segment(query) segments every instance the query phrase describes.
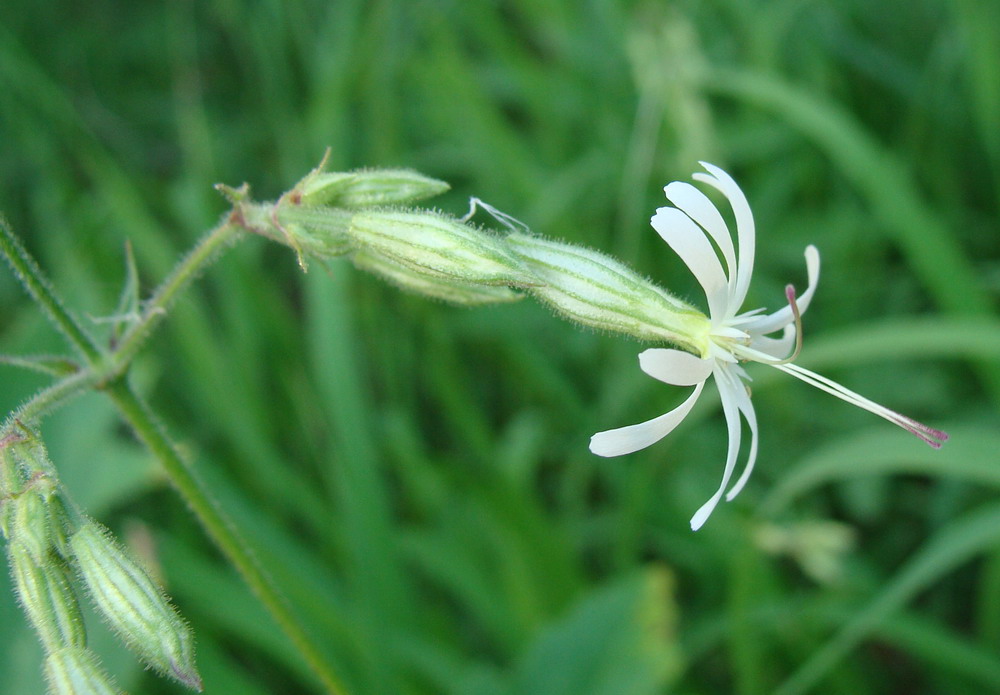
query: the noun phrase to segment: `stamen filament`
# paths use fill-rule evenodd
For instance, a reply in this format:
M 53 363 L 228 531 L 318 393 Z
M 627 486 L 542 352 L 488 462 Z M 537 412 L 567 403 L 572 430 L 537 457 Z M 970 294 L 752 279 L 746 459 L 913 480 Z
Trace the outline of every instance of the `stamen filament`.
M 794 286 L 790 284 L 785 287 L 786 297 L 789 303 L 793 317 L 795 333 L 795 347 L 791 355 L 777 364 L 785 364 L 793 362 L 798 356 L 802 348 L 803 336 L 803 332 L 801 318 L 801 313 L 796 301 L 796 295 Z
M 849 403 L 856 405 L 893 423 L 916 436 L 933 448 L 937 449 L 950 437 L 947 433 L 927 426 L 899 413 L 878 404 L 823 376 L 794 364 L 782 364 L 778 363 L 773 366 L 794 376 L 807 383 Z

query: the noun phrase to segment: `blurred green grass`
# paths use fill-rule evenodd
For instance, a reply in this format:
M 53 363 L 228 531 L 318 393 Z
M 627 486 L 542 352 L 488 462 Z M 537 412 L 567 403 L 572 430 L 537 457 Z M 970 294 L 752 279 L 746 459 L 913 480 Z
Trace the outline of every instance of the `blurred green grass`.
M 942 693 L 1000 689 L 1000 559 L 995 502 L 1000 391 L 1000 135 L 1000 6 L 993 0 L 707 2 L 423 1 L 86 3 L 6 1 L 0 17 L 0 208 L 81 315 L 113 313 L 129 238 L 147 290 L 225 209 L 211 184 L 248 182 L 262 199 L 279 195 L 332 148 L 332 167 L 410 166 L 455 186 L 437 205 L 459 215 L 476 194 L 548 235 L 618 254 L 665 286 L 701 304 L 694 281 L 646 225 L 668 180 L 687 179 L 701 158 L 726 166 L 745 187 L 758 221 L 758 268 L 749 303 L 775 306 L 786 282 L 803 282 L 802 248 L 815 242 L 825 258 L 820 293 L 807 317 L 803 361 L 882 403 L 956 434 L 940 455 L 806 386 L 756 370 L 755 395 L 762 432 L 760 462 L 747 491 L 693 535 L 686 519 L 718 485 L 726 430 L 711 402 L 661 445 L 620 460 L 596 460 L 586 449 L 590 433 L 657 415 L 682 397 L 638 372 L 635 343 L 565 325 L 535 303 L 465 310 L 406 296 L 342 264 L 301 275 L 290 252 L 251 239 L 224 257 L 179 305 L 133 375 L 355 693 L 819 693 Z M 44 428 L 55 461 L 78 502 L 120 533 L 137 526 L 151 530 L 169 589 L 196 630 L 207 693 L 316 692 L 305 667 L 96 394 L 57 413 Z M 791 558 L 767 555 L 752 542 L 765 521 L 794 532 L 822 518 L 839 520 L 857 531 L 838 580 L 816 584 Z M 41 693 L 40 654 L 2 575 L 0 582 L 0 681 L 11 695 Z M 9 275 L 0 273 L 0 351 L 49 353 L 61 347 Z M 131 692 L 181 692 L 136 668 L 93 623 L 96 647 Z M 39 376 L 3 368 L 0 406 L 9 411 L 45 383 Z

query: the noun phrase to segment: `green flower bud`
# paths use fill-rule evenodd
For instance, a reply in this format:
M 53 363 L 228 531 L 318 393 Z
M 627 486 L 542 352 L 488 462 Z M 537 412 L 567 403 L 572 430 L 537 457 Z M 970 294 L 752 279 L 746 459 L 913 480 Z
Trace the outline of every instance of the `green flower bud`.
M 520 263 L 506 248 L 502 240 L 492 234 L 440 214 L 424 211 L 366 211 L 357 213 L 351 220 L 349 233 L 357 246 L 369 256 L 378 260 L 385 259 L 410 270 L 419 275 L 467 284 L 506 285 L 522 286 L 533 282 Z
M 8 547 L 8 554 L 17 595 L 30 622 L 37 633 L 46 651 L 50 652 L 69 646 L 86 647 L 86 631 L 77 598 L 70 584 L 66 566 L 58 558 L 50 557 L 45 563 L 39 563 L 28 549 L 19 542 L 11 542 Z
M 26 476 L 30 477 L 39 474 L 44 474 L 56 479 L 56 471 L 39 436 L 32 431 L 22 428 L 14 440 L 9 443 L 8 448 L 17 468 Z
M 12 449 L 14 443 L 20 440 L 18 435 L 14 433 L 9 433 L 4 436 L 0 436 L 0 506 L 23 486 L 24 480 L 14 457 Z M 6 525 L 3 530 L 6 536 Z
M 351 259 L 355 266 L 381 276 L 403 289 L 456 304 L 467 305 L 478 305 L 490 303 L 510 302 L 520 300 L 524 295 L 503 286 L 464 284 L 458 281 L 438 277 L 413 270 L 384 256 L 372 255 L 363 251 L 352 254 Z
M 132 651 L 151 667 L 195 690 L 201 691 L 201 680 L 194 663 L 193 637 L 189 628 L 144 569 L 111 539 L 109 532 L 91 522 L 83 524 L 69 539 L 81 575 L 99 611 Z
M 303 206 L 329 206 L 353 209 L 408 204 L 444 193 L 451 187 L 445 182 L 427 177 L 415 171 L 404 169 L 374 169 L 340 173 L 315 171 L 297 184 L 291 195 L 293 202 L 297 197 Z
M 710 319 L 696 309 L 673 297 L 624 265 L 598 252 L 519 233 L 513 233 L 506 237 L 507 246 L 539 281 L 537 285 L 529 288 L 534 294 L 570 319 L 589 326 L 628 334 L 640 339 L 659 342 L 668 341 L 693 348 L 699 355 L 710 325 Z
M 42 474 L 33 479 L 22 492 L 18 493 L 8 501 L 9 509 L 4 516 L 5 532 L 12 542 L 19 543 L 29 552 L 36 563 L 42 564 L 48 560 L 50 552 L 54 550 L 62 555 L 65 551 L 65 510 L 55 490 L 55 482 L 49 476 Z
M 333 208 L 298 205 L 288 202 L 280 202 L 276 204 L 246 204 L 241 209 L 245 226 L 260 235 L 293 248 L 298 254 L 321 259 L 327 259 L 343 255 L 352 250 L 353 246 L 348 231 L 352 213 Z
M 114 687 L 112 680 L 98 664 L 96 655 L 87 649 L 80 647 L 67 647 L 51 653 L 46 657 L 44 671 L 51 695 L 121 695 L 121 691 Z

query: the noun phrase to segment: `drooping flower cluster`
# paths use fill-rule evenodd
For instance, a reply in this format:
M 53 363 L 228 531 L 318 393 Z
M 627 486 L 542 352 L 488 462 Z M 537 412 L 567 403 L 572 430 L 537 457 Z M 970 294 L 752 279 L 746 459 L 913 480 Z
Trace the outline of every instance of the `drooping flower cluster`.
M 693 178 L 720 191 L 731 203 L 736 223 L 736 245 L 720 212 L 703 192 L 687 182 L 672 182 L 663 189 L 673 207 L 660 207 L 650 221 L 654 229 L 689 268 L 706 293 L 711 324 L 700 342 L 701 356 L 670 348 L 651 348 L 639 354 L 640 368 L 652 377 L 674 386 L 695 386 L 694 391 L 680 406 L 658 417 L 642 423 L 598 433 L 591 438 L 590 451 L 601 456 L 618 456 L 642 449 L 664 438 L 686 417 L 701 394 L 709 377 L 714 377 L 720 395 L 729 435 L 728 453 L 719 490 L 692 516 L 691 529 L 699 530 L 723 497 L 731 501 L 744 487 L 754 466 L 758 448 L 758 428 L 756 415 L 745 383 L 750 378 L 739 363 L 749 361 L 767 363 L 843 400 L 863 408 L 907 430 L 931 446 L 938 448 L 949 436 L 877 404 L 827 378 L 792 363 L 801 344 L 801 314 L 805 312 L 815 292 L 819 276 L 819 253 L 813 245 L 805 248 L 808 288 L 798 299 L 792 286 L 785 288 L 788 305 L 768 315 L 763 308 L 740 313 L 754 268 L 755 230 L 752 213 L 743 192 L 728 174 L 716 166 L 701 162 L 707 173 L 694 173 Z M 741 476 L 730 487 L 741 445 L 742 416 L 750 431 L 749 454 Z M 782 330 L 778 338 L 771 335 Z

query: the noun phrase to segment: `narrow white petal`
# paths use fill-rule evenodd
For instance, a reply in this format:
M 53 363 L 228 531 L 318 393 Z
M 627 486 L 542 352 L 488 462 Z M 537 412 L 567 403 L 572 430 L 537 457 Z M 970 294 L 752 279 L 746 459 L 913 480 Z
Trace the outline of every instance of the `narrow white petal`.
M 650 348 L 639 354 L 640 367 L 647 374 L 670 385 L 681 386 L 691 386 L 705 381 L 712 372 L 713 360 L 700 358 L 687 352 L 675 349 L 657 348 Z
M 730 323 L 724 323 L 715 326 L 712 330 L 712 336 L 722 338 L 728 338 L 736 341 L 743 342 L 750 336 L 746 331 L 734 326 Z
M 786 306 L 771 314 L 740 324 L 744 330 L 757 334 L 767 334 L 783 328 L 791 323 L 794 317 L 790 306 Z M 804 314 L 810 304 L 818 284 L 820 269 L 820 260 L 819 253 L 815 246 L 809 245 L 805 250 L 805 257 L 807 266 L 808 286 L 806 290 L 800 297 L 796 297 L 796 302 L 800 315 Z
M 721 499 L 728 485 L 734 470 L 741 443 L 741 428 L 740 413 L 737 404 L 738 394 L 736 389 L 743 389 L 742 384 L 734 383 L 727 373 L 724 367 L 718 366 L 714 371 L 715 377 L 728 427 L 729 441 L 727 458 L 721 484 L 717 492 L 695 513 L 690 522 L 692 530 L 697 531 L 705 522 L 714 510 Z
M 761 335 L 753 335 L 750 345 L 751 350 L 756 350 L 777 360 L 783 360 L 789 357 L 796 344 L 796 330 L 794 325 L 786 325 L 783 334 L 781 338 L 771 338 Z
M 704 193 L 692 185 L 685 182 L 676 181 L 667 185 L 664 189 L 666 196 L 675 206 L 686 214 L 707 231 L 721 251 L 726 262 L 729 292 L 734 291 L 737 268 L 736 257 L 731 233 L 718 209 Z
M 766 308 L 762 307 L 741 313 L 730 322 L 731 325 L 741 325 L 755 317 L 763 314 L 766 312 Z
M 750 451 L 743 472 L 738 480 L 726 495 L 726 500 L 731 501 L 740 493 L 748 480 L 754 468 L 758 450 L 758 426 L 755 411 L 749 395 L 744 385 L 735 379 L 738 388 L 734 389 L 737 400 L 737 405 L 749 427 L 751 436 Z
M 678 407 L 654 419 L 638 424 L 601 432 L 591 436 L 590 449 L 594 454 L 605 457 L 618 456 L 641 450 L 660 440 L 672 431 L 688 414 L 700 395 L 705 382 L 700 382 L 695 388 L 692 394 Z
M 706 162 L 699 162 L 711 175 L 696 173 L 693 178 L 708 184 L 720 191 L 729 201 L 733 209 L 736 221 L 738 249 L 738 266 L 735 290 L 732 299 L 732 309 L 736 312 L 745 299 L 753 270 L 755 251 L 755 226 L 751 209 L 745 195 L 733 179 L 723 170 Z
M 714 319 L 723 319 L 728 309 L 728 292 L 727 281 L 717 254 L 705 232 L 701 229 L 686 215 L 678 209 L 670 207 L 661 207 L 651 219 L 651 225 L 688 267 L 704 290 L 708 301 L 710 316 Z
M 738 364 L 728 365 L 729 372 L 736 375 L 743 381 L 748 383 L 753 381 L 752 379 L 742 366 Z

